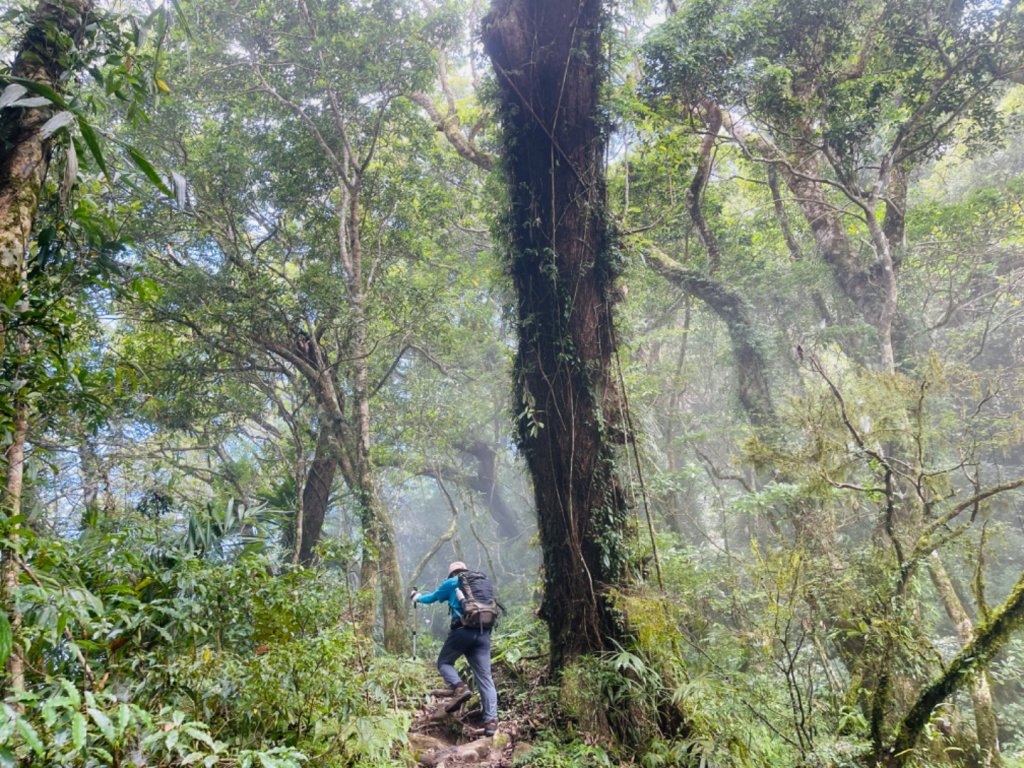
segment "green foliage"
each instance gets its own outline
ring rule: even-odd
[[[298,768],[306,762],[305,755],[291,747],[272,747],[268,749],[235,749],[212,736],[206,723],[188,720],[183,712],[165,708],[154,714],[109,692],[79,691],[69,680],[60,678],[49,681],[40,691],[17,695],[4,705],[4,721],[0,726],[0,759],[29,761],[39,760],[48,765],[75,766],[142,764],[149,760],[161,765],[236,766],[240,768],[257,765],[267,768]]]
[[[517,674],[526,675],[534,670],[529,661],[546,658],[548,650],[548,637],[545,625],[533,616],[525,604],[517,601],[511,604],[511,611],[500,619],[500,631],[495,634],[493,641],[492,662],[501,665]],[[510,600],[507,595],[503,600]]]
[[[0,612],[0,662],[20,652],[28,665],[29,692],[7,700],[0,723],[0,765],[386,766],[397,762],[429,665],[379,654],[365,629],[367,597],[351,589],[360,544],[343,513],[320,548],[322,568],[296,572],[282,565],[279,536],[291,523],[263,508],[295,510],[317,431],[325,424],[309,381],[280,355],[317,336],[349,406],[355,309],[338,252],[340,185],[310,125],[270,91],[301,105],[329,148],[365,158],[357,213],[372,387],[372,448],[409,566],[457,507],[456,548],[482,539],[499,567],[534,578],[519,557],[529,540],[490,543],[466,446],[485,435],[503,472],[512,470],[504,376],[510,368],[508,299],[486,229],[499,199],[402,95],[430,87],[438,51],[463,23],[457,4],[307,2],[308,19],[291,2],[244,2],[167,5],[136,21],[104,12],[80,47],[82,79],[61,92],[4,81],[4,109],[52,108],[53,173],[29,261],[29,295],[0,296],[0,309],[32,337],[29,353],[6,349],[0,381],[0,433],[6,432],[19,397],[33,405],[25,516],[3,521],[3,541],[24,563],[10,607],[20,627]],[[941,519],[972,493],[1021,474],[1021,212],[1020,94],[992,84],[1020,52],[1020,10],[986,2],[880,4],[818,0],[693,0],[647,37],[642,78],[631,50],[622,50],[610,192],[631,235],[617,329],[648,500],[664,530],[656,537],[665,592],[655,591],[652,561],[631,557],[637,582],[614,596],[634,643],[569,668],[558,686],[535,686],[548,652],[546,627],[527,616],[525,595],[494,639],[503,710],[541,701],[552,728],[517,765],[861,766],[919,691],[963,646],[927,576],[927,554],[939,551],[978,625],[1019,576],[1018,496],[1003,492]],[[774,202],[759,139],[771,140],[788,163],[813,148],[823,159],[816,180],[863,265],[878,257],[862,240],[869,220],[836,185],[860,196],[897,138],[905,148],[911,188],[897,254],[901,357],[896,376],[870,370],[864,348],[874,330],[836,289],[795,191]],[[769,432],[747,422],[727,404],[741,374],[726,327],[701,299],[667,285],[643,262],[646,246],[656,245],[695,273],[736,289],[757,309],[748,331],[767,357],[781,422]],[[728,111],[699,202],[723,254],[716,273],[683,203],[703,139],[700,104],[710,97]],[[1020,639],[989,665],[1007,765],[1024,755]],[[947,766],[972,745],[968,689],[951,696],[924,731],[917,762]],[[519,431],[530,439],[559,424],[520,382]],[[95,446],[105,499],[82,514],[83,442]],[[631,524],[596,511],[605,552],[616,558]],[[461,113],[474,63],[449,51],[448,72]],[[20,7],[5,14],[0,46],[10,51],[29,16]],[[483,494],[521,492],[500,472]],[[525,318],[530,333],[558,332],[556,324]],[[354,507],[351,496],[333,493],[332,511]],[[579,351],[561,343],[558,362],[573,362]],[[339,97],[345,130],[340,132],[329,95]],[[474,136],[490,116],[473,106]],[[879,671],[897,680],[886,694]]]
[[[584,657],[563,671],[558,697],[558,707],[565,717],[576,723],[582,733],[599,735],[605,742],[627,756],[641,755],[662,737],[663,731],[670,732],[679,725],[668,685],[670,670],[666,667],[658,667],[636,650],[621,649],[598,657]]]
[[[577,740],[567,742],[559,739],[558,734],[554,733],[547,738],[540,740],[536,745],[513,762],[514,768],[572,768],[583,765],[609,768],[616,764],[605,751]]]
[[[11,76],[5,68],[0,68],[0,83],[9,83],[0,98],[1,108],[58,110],[43,127],[43,137],[53,136],[61,147],[63,171],[60,193],[61,203],[67,205],[73,187],[83,181],[82,197],[92,196],[87,184],[91,171],[98,171],[113,189],[115,170],[120,177],[117,185],[139,191],[134,179],[123,175],[135,171],[167,197],[181,204],[180,184],[173,173],[161,174],[144,154],[109,129],[123,120],[134,126],[150,119],[147,110],[159,104],[161,97],[170,90],[162,78],[163,50],[174,18],[187,29],[179,4],[176,0],[137,15],[131,10],[92,7],[84,38],[72,45],[68,61],[61,62],[70,75],[54,89],[45,84]],[[13,8],[7,16],[14,28],[25,29],[39,21],[32,7]],[[79,162],[89,159],[95,164],[95,170]],[[76,75],[87,72],[88,79]]]
[[[900,134],[914,147],[901,155],[905,158],[916,153],[935,154],[943,147],[936,139],[955,122],[949,119],[964,110],[973,118],[969,128],[979,137],[989,136],[1000,119],[994,107],[990,76],[1001,56],[1019,56],[1020,43],[996,43],[1013,28],[1013,20],[982,2],[963,3],[956,12],[942,13],[927,3],[905,3],[891,12],[879,13],[877,6],[861,3],[834,3],[816,0],[798,3],[742,0],[728,3],[689,2],[651,35],[646,44],[647,88],[653,97],[668,96],[693,105],[708,97],[723,105],[745,105],[777,135],[783,147],[791,140],[784,135],[788,127],[818,120],[816,128],[835,160],[835,169],[845,180],[878,158],[874,155]],[[917,33],[922,24],[934,24],[935,34],[931,37]]]
[[[15,637],[34,675],[27,693],[7,699],[3,729],[13,756],[33,755],[54,765],[116,764],[127,759],[165,764],[296,766],[389,766],[394,750],[404,744],[410,718],[394,703],[413,698],[421,688],[422,665],[375,654],[370,644],[359,636],[352,618],[357,600],[343,574],[313,570],[279,572],[273,561],[249,548],[235,557],[204,558],[180,534],[176,545],[172,520],[124,519],[114,532],[92,527],[79,541],[56,542],[33,538],[22,528],[16,544],[33,576],[20,584],[15,595],[24,624]]]
[[[685,715],[686,735],[673,739],[655,738],[637,761],[642,765],[714,765],[744,767],[800,764],[806,744],[799,741],[803,729],[814,729],[814,760],[831,753],[837,765],[852,765],[866,747],[866,740],[851,725],[849,709],[842,715],[825,693],[802,714],[794,710],[783,662],[795,648],[798,659],[804,647],[785,632],[800,604],[793,601],[795,584],[804,583],[798,558],[788,556],[768,563],[754,552],[743,569],[702,568],[702,558],[694,552],[671,552],[663,563],[668,589],[687,598],[668,602],[638,595],[626,597],[627,610],[636,623],[640,650],[659,671],[666,697]],[[744,580],[739,585],[728,582],[736,578]],[[814,718],[802,723],[800,717]]]
[[[1006,702],[1001,710],[1003,721],[1009,737],[1004,740],[1004,757],[1010,756],[1019,761],[1024,761],[1024,695],[1021,689],[1024,678],[1024,640],[1020,636],[1013,638],[989,669],[989,675],[999,699]]]

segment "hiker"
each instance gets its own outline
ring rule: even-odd
[[[485,736],[493,736],[497,729],[497,703],[496,690],[492,679],[490,654],[492,625],[496,616],[496,608],[481,620],[477,615],[476,607],[467,608],[466,585],[479,584],[488,594],[480,595],[493,606],[493,590],[484,574],[469,571],[465,563],[457,561],[450,564],[447,577],[434,592],[424,595],[413,589],[410,597],[414,603],[427,604],[447,600],[451,617],[450,631],[438,656],[437,667],[448,689],[445,693],[453,699],[445,708],[448,712],[456,712],[471,696],[468,686],[461,679],[453,664],[461,656],[465,656],[471,668],[481,697]]]

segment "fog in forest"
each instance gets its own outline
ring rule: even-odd
[[[920,768],[1024,766],[1024,15],[1018,2],[687,0],[655,4],[557,0],[174,0],[114,4],[81,0],[0,0],[0,396],[3,714],[0,718],[0,765],[333,768],[428,765]],[[461,625],[457,603],[418,603],[461,570],[487,574],[501,607],[488,649],[500,714],[487,715],[486,680],[449,711],[435,659]]]

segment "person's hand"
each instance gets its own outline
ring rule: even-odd
[[[409,598],[414,604],[417,600],[420,595],[417,589],[413,588],[409,594]]]

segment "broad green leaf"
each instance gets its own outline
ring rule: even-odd
[[[135,722],[140,723],[140,730],[151,730],[153,727],[153,720],[150,714],[144,709],[136,705],[131,705],[132,711]]]
[[[78,117],[79,127],[82,137],[96,162],[107,179],[108,183],[112,183],[112,179],[109,172],[100,146],[95,131],[89,122],[79,114]]]
[[[62,686],[70,701],[73,707],[76,709],[80,708],[81,704],[81,697],[76,687],[69,680],[61,680]]]
[[[142,739],[142,746],[149,748],[163,740],[164,735],[163,732],[158,731],[158,732],[149,734],[149,735]]]
[[[47,729],[52,729],[57,719],[57,708],[62,705],[67,703],[66,697],[52,697],[44,703],[41,712],[43,722]]]
[[[118,710],[118,718],[117,727],[119,735],[123,736],[131,724],[132,720],[132,715],[129,706],[125,703],[120,703]]]
[[[214,748],[214,740],[208,733],[194,726],[185,726],[184,729],[187,734],[195,740],[202,742],[212,749]]]
[[[41,137],[45,139],[49,137],[58,130],[65,127],[74,121],[75,115],[69,111],[61,111],[56,114],[45,123],[40,130]]]
[[[7,107],[20,99],[20,97],[27,93],[27,89],[23,85],[16,83],[12,83],[6,87],[0,97],[0,109]]]
[[[140,298],[144,300],[158,294],[158,284],[154,281],[148,278],[142,277],[133,282],[133,286],[138,290]],[[151,584],[155,582],[152,577],[148,576],[139,581],[134,587],[134,592],[140,594]]]
[[[174,195],[160,176],[154,167],[139,150],[132,146],[125,144],[125,148],[131,158],[136,165],[143,173],[158,189],[169,197],[174,197]]]
[[[45,84],[24,78],[8,77],[11,82],[24,86],[27,90],[47,98],[51,102],[55,105],[63,109],[69,109],[68,105],[63,98],[51,87]]]
[[[109,743],[113,744],[116,740],[116,736],[113,724],[108,716],[100,710],[92,707],[88,707],[87,712],[100,729],[103,735]]]
[[[8,706],[4,704],[4,715],[2,720],[0,720],[0,744],[5,744],[9,740],[15,729],[15,724],[17,716],[13,710]]]
[[[12,104],[11,107],[28,108],[35,108],[49,106],[52,102],[48,99],[44,97],[31,97],[26,99],[22,99]]]
[[[0,768],[14,768],[16,765],[16,754],[10,749],[6,747],[0,749]]]
[[[74,712],[72,719],[72,741],[75,748],[80,749],[85,745],[87,724],[85,717],[79,712]]]
[[[39,758],[43,757],[45,750],[44,746],[37,733],[30,723],[19,717],[16,723],[17,729],[26,743],[35,753]]]

